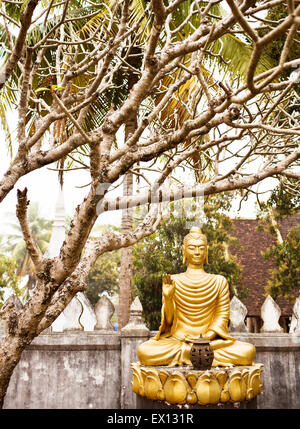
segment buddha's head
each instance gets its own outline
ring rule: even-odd
[[[193,227],[187,235],[185,236],[184,241],[182,248],[183,252],[183,263],[187,262],[189,266],[191,264],[197,266],[203,266],[204,261],[208,264],[208,250],[207,239],[205,235],[204,235],[199,227]]]

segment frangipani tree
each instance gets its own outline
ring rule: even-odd
[[[299,72],[294,78],[282,79],[281,71],[298,67],[298,60],[287,61],[289,45],[300,25],[300,5],[288,2],[289,15],[263,36],[259,35],[253,23],[261,23],[256,14],[268,11],[276,2],[266,2],[256,5],[247,0],[242,3],[227,0],[227,15],[212,22],[208,19],[215,2],[205,3],[204,7],[196,0],[189,3],[200,24],[193,32],[178,37],[182,24],[174,28],[171,24],[182,1],[151,0],[135,23],[131,20],[135,11],[130,0],[114,1],[108,4],[86,1],[91,8],[90,15],[103,14],[95,32],[85,35],[70,28],[75,19],[74,3],[68,0],[41,3],[31,0],[14,6],[19,8],[19,18],[13,18],[6,12],[10,3],[3,0],[4,10],[1,14],[11,45],[3,59],[1,90],[8,91],[13,77],[18,102],[16,152],[0,183],[0,202],[12,191],[21,176],[70,156],[90,170],[90,182],[85,198],[77,208],[59,255],[54,258],[43,258],[35,246],[27,219],[28,189],[18,191],[17,214],[27,248],[35,267],[37,283],[32,295],[22,308],[10,299],[0,310],[8,331],[0,343],[0,397],[2,401],[12,373],[26,345],[53,322],[78,291],[85,290],[87,276],[96,259],[105,252],[131,245],[155,230],[160,220],[159,203],[190,196],[208,195],[237,189],[252,190],[252,186],[269,177],[296,175],[300,155],[298,119],[285,112],[278,123],[276,115],[299,83]],[[246,79],[220,81],[220,74],[214,74],[205,58],[212,53],[223,61],[220,45],[223,37],[229,34],[243,36],[252,46]],[[102,211],[121,209],[142,204],[150,204],[149,210],[133,232],[123,233],[106,232],[91,241],[88,236]],[[190,106],[178,94],[191,80],[202,93],[201,103],[183,123],[179,121],[176,110],[169,108],[173,100],[190,110]],[[143,181],[143,190],[130,196],[112,198],[109,189],[118,185],[129,171],[135,171]],[[264,48],[282,35],[286,37],[279,63],[263,71],[259,67]],[[175,169],[184,166],[188,169],[191,156],[199,154],[206,160],[198,168],[205,181],[184,180],[183,173],[177,183],[170,180]],[[137,74],[138,80],[117,107],[110,102],[113,92],[122,90],[124,84],[116,79],[124,68]],[[127,55],[143,34],[148,35],[138,46],[142,53],[142,66],[138,70],[129,64]],[[90,128],[87,124],[96,103],[106,97],[109,102],[100,122],[92,120]],[[129,118],[136,120],[136,127],[123,144],[117,144],[117,136]],[[56,52],[58,60],[45,86],[40,80],[44,75],[50,53]],[[69,131],[58,145],[54,138],[47,139],[53,128],[62,125]],[[43,35],[32,42],[27,35],[39,19]],[[47,97],[41,97],[41,88],[46,88]],[[34,116],[34,124],[27,119]],[[149,180],[148,172],[154,173]]]

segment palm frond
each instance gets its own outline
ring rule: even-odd
[[[226,76],[228,73],[232,79],[239,75],[242,80],[246,80],[250,60],[253,50],[253,46],[240,39],[240,38],[232,34],[226,34],[219,39],[210,46],[210,50],[211,54],[206,55],[206,62],[209,68],[210,66],[217,65],[220,75]],[[266,54],[262,54],[258,63],[256,70],[256,74],[261,73],[273,67],[275,62]]]

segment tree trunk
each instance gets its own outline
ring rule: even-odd
[[[1,343],[0,352],[0,409],[2,409],[6,392],[12,375],[14,370],[20,359],[23,351],[26,346],[30,342],[24,341],[21,337],[17,336],[8,336],[2,339]]]
[[[66,306],[77,292],[78,276],[70,276],[68,280],[71,286],[68,290],[64,291],[61,299],[67,300],[57,315],[54,310],[47,315],[45,321],[44,317],[56,289],[57,285],[50,282],[37,282],[34,295],[29,298],[24,306],[19,307],[18,303],[12,296],[7,300],[1,309],[0,314],[4,329],[4,335],[0,342],[0,408],[2,408],[6,392],[9,385],[9,382],[15,368],[19,361],[24,350],[41,331],[51,325],[58,315]],[[39,329],[40,324],[43,319],[43,329]],[[55,305],[59,308],[59,302]]]
[[[282,244],[283,243],[283,239],[280,231],[279,226],[277,222],[272,208],[270,207],[268,210],[270,216],[271,222],[272,225],[276,233],[276,236],[278,244]]]
[[[119,294],[118,323],[118,330],[122,329],[129,321],[131,298],[132,270],[132,246],[121,249],[121,265],[120,269]],[[133,222],[133,208],[122,210],[122,220],[121,225],[122,233],[124,234],[132,232]],[[123,187],[123,195],[128,196],[133,194],[133,176],[132,172],[128,171],[125,177]],[[125,129],[125,142],[136,129],[136,119],[134,118],[127,121]]]
[[[118,320],[118,331],[127,324],[129,320],[130,307],[131,301],[131,293],[132,271],[132,247],[121,248],[121,258],[120,279],[119,286],[120,284],[119,297]],[[122,233],[127,233],[132,231],[132,209],[124,209],[122,213]],[[124,196],[132,194],[133,186],[133,174],[130,172],[128,172],[125,177],[123,188],[123,192]]]
[[[121,253],[120,282],[119,280],[119,297],[118,320],[118,330],[121,330],[129,321],[131,298],[132,270],[132,247],[128,247],[126,248],[122,248]],[[133,222],[132,209],[124,209],[122,212],[122,221],[121,225],[122,233],[128,233],[132,232]],[[125,142],[133,134],[137,127],[137,118],[136,113],[133,113],[132,117],[129,117],[125,124]],[[128,55],[127,62],[137,69],[141,68],[141,59],[137,54],[141,54],[140,48],[134,47],[131,50],[131,54],[136,54],[132,56]],[[128,196],[133,194],[133,176],[132,172],[128,171],[125,177],[123,187],[123,195]],[[135,84],[138,82],[138,75],[131,72],[128,76],[128,91],[130,92]]]

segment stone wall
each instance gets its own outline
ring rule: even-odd
[[[263,409],[280,409],[291,408],[296,409],[300,408],[300,338],[299,334],[278,333],[257,333],[259,334],[234,333],[233,336],[239,340],[249,342],[255,345],[256,349],[256,357],[255,361],[264,364],[263,376],[264,386],[263,393],[258,396],[258,408]]]
[[[131,363],[138,361],[136,353],[139,344],[156,334],[147,329],[143,322],[142,314],[143,310],[138,297],[132,303],[129,323],[119,332],[115,332],[110,322],[114,309],[108,298],[103,296],[93,310],[83,295],[73,300],[56,321],[51,332],[45,332],[35,339],[25,350],[12,376],[4,403],[4,408],[17,409],[66,409],[70,408],[81,409],[134,409],[137,405],[137,396],[131,391]],[[249,333],[245,321],[247,311],[242,303],[234,296],[230,305],[230,332],[237,339],[254,344],[257,351],[255,362],[264,364],[263,377],[264,388],[262,394],[258,396],[257,405],[259,409],[282,408],[300,409],[300,297],[296,300],[289,333],[283,333],[279,324],[280,310],[271,297],[267,297],[262,308],[263,329],[260,333]],[[0,328],[0,336],[5,334],[5,323]]]
[[[149,331],[138,329],[135,324],[134,329],[123,330],[121,334],[113,331],[90,332],[76,331],[59,333],[55,332],[40,335],[24,352],[11,380],[4,404],[4,408],[19,409],[30,408],[45,409],[92,408],[105,409],[136,408],[136,395],[131,392],[131,378],[130,363],[136,361],[136,350],[138,345],[149,337]],[[300,334],[267,333],[253,334],[235,332],[234,336],[242,341],[249,341],[257,347],[257,355],[256,362],[264,363],[264,391],[258,398],[258,408],[300,408]]]
[[[95,409],[120,408],[120,397],[121,355],[120,336],[116,333],[110,331],[99,334],[92,332],[73,332],[42,334],[31,343],[26,349],[12,376],[4,404],[4,408],[23,409],[69,409],[73,408],[86,409]]]

